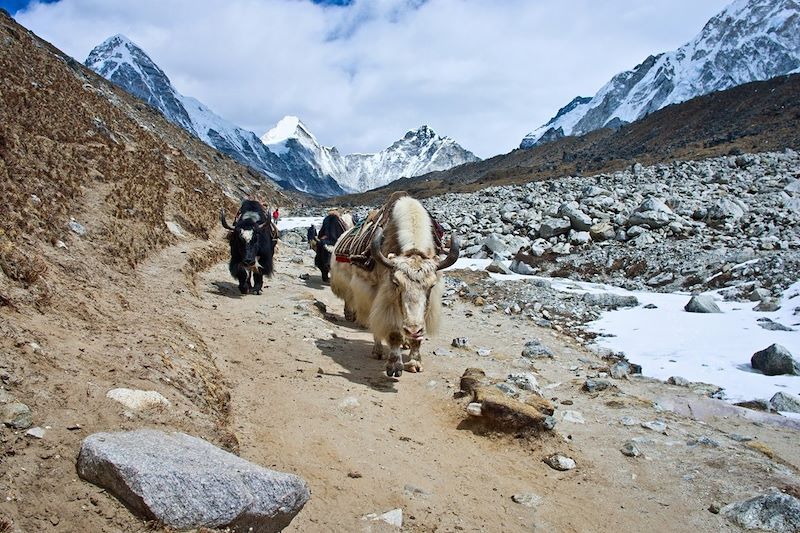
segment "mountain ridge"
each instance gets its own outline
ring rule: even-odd
[[[753,81],[764,80],[797,71],[800,66],[800,4],[795,0],[736,0],[707,22],[695,38],[673,51],[648,56],[644,61],[632,69],[615,75],[591,99],[574,104],[579,97],[563,108],[549,121],[525,136],[519,148],[527,148],[565,136],[584,134],[602,127],[632,122],[668,105],[682,102],[698,96]]]

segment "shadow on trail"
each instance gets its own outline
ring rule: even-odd
[[[315,343],[322,353],[330,358],[344,368],[344,371],[322,373],[326,376],[342,377],[354,383],[366,386],[380,392],[397,393],[396,384],[400,380],[386,376],[385,371],[385,360],[378,360],[372,357],[372,342],[358,339],[332,338],[330,339],[319,339]]]
[[[310,288],[323,290],[330,288],[330,284],[326,282],[322,282],[321,277],[318,272],[316,275],[311,275],[303,280],[306,286]]]
[[[240,292],[237,284],[231,282],[221,281],[214,281],[210,284],[214,287],[206,292],[212,294],[222,296],[234,299],[240,299],[244,296]]]

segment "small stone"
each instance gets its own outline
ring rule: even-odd
[[[641,455],[641,452],[635,442],[631,441],[626,441],[622,446],[620,450],[622,454],[631,457],[637,457]]]
[[[349,471],[347,475],[349,478],[356,479],[362,478],[362,474],[360,472],[356,471]]]
[[[482,403],[472,402],[467,405],[466,409],[467,413],[471,416],[479,417],[482,416]]]
[[[592,393],[597,392],[608,389],[612,386],[610,382],[604,380],[598,379],[587,379],[583,385],[582,390]]]
[[[84,226],[73,219],[71,219],[67,224],[70,230],[79,236],[84,236],[86,233],[86,229]]]
[[[464,337],[457,337],[459,338],[454,338],[452,341],[451,346],[458,348],[466,348],[469,344],[468,338]]]
[[[666,423],[660,420],[653,421],[649,421],[641,423],[641,427],[654,431],[662,433],[665,433],[667,429]]]
[[[402,509],[394,509],[379,515],[374,513],[363,516],[361,520],[384,522],[397,528],[402,528],[403,518],[403,514]]]
[[[22,403],[13,402],[4,405],[0,407],[0,421],[7,426],[16,429],[26,429],[32,426],[32,414],[30,408],[26,405]]]
[[[585,422],[583,417],[581,413],[577,411],[571,410],[566,410],[562,412],[562,421],[580,424],[584,424]]]
[[[651,309],[656,309],[659,307],[654,304],[650,303],[643,306],[644,309],[653,310]]]
[[[523,506],[528,507],[534,507],[541,503],[542,499],[539,495],[532,493],[521,493],[519,494],[515,494],[511,496],[512,501]]]
[[[157,407],[168,407],[172,405],[165,397],[156,391],[147,391],[123,388],[118,388],[107,391],[106,397],[118,402],[128,409],[135,411]]]
[[[551,415],[547,416],[546,416],[542,424],[543,428],[547,430],[552,430],[555,426],[557,422],[555,417]]]
[[[612,378],[617,379],[622,379],[628,376],[630,372],[630,366],[626,361],[621,361],[614,364],[610,367],[609,372]]]
[[[686,442],[688,446],[695,446],[714,447],[712,448],[720,447],[720,443],[716,440],[710,437],[706,436],[699,436],[701,437],[690,439]]]
[[[79,424],[71,424],[67,426],[66,425],[66,429],[70,431],[75,431],[83,429],[81,428],[83,427]]]
[[[689,387],[690,383],[688,379],[678,376],[672,376],[667,379],[667,383],[673,385],[684,387]]]
[[[453,353],[448,350],[444,348],[437,348],[433,350],[433,354],[437,356],[444,357],[454,356],[453,355]]]
[[[522,357],[530,359],[553,358],[553,354],[551,350],[537,339],[532,339],[525,343],[522,353]]]
[[[491,349],[485,348],[479,348],[475,351],[477,355],[483,357],[488,357],[491,353]]]
[[[639,420],[633,417],[627,416],[622,416],[620,419],[621,424],[624,426],[633,426],[639,424],[640,422]]]
[[[344,410],[351,410],[356,408],[360,406],[359,400],[355,397],[351,396],[345,398],[340,401],[338,405],[339,409]]]
[[[38,439],[43,439],[45,435],[45,429],[42,428],[37,426],[30,429],[26,431],[25,435],[31,437]]]
[[[504,382],[495,384],[496,389],[497,388],[505,394],[511,397],[515,397],[519,396],[519,392],[516,387]]]
[[[707,295],[697,295],[691,297],[689,302],[684,307],[685,311],[695,313],[720,313],[722,312],[718,306],[714,301],[713,298]]]
[[[477,296],[474,300],[474,305],[479,306],[483,306],[485,303],[485,301],[483,297],[481,296]]]
[[[753,309],[754,311],[761,312],[773,312],[779,310],[781,306],[777,299],[765,299],[758,303]]]
[[[544,460],[545,463],[552,468],[559,471],[567,471],[576,468],[576,464],[574,460],[570,458],[560,454],[552,454],[554,455],[547,456]]]

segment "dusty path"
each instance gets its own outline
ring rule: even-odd
[[[405,531],[556,531],[737,531],[727,521],[707,510],[710,505],[745,499],[772,485],[800,492],[798,432],[733,417],[697,421],[656,410],[655,401],[688,405],[698,399],[686,390],[644,380],[615,381],[616,388],[593,395],[579,390],[598,359],[555,331],[537,328],[524,318],[485,313],[459,300],[445,310],[442,330],[423,344],[424,372],[390,380],[383,372],[383,362],[370,358],[371,336],[342,320],[342,305],[321,282],[310,257],[291,261],[303,253],[283,244],[274,275],[263,295],[241,297],[223,262],[214,265],[190,284],[182,270],[192,252],[209,243],[185,241],[154,256],[132,273],[94,281],[88,293],[84,281],[76,280],[69,299],[54,307],[45,322],[38,313],[6,313],[1,346],[13,358],[0,357],[4,387],[34,410],[34,423],[50,429],[41,442],[0,428],[3,454],[0,458],[0,517],[10,516],[22,531],[145,531],[151,529],[106,492],[78,479],[73,470],[80,441],[89,433],[146,427],[188,431],[223,445],[238,442],[241,456],[265,466],[301,475],[309,483],[313,497],[287,530],[299,532],[382,531],[382,524],[362,521],[363,515],[403,509]],[[512,371],[533,371],[556,407],[557,430],[538,440],[486,434],[465,419],[465,400],[452,399],[462,372],[475,365],[500,378]],[[173,402],[170,409],[130,414],[104,395],[114,386],[158,390]],[[531,365],[519,357],[524,342],[535,335],[553,350],[556,358]],[[578,463],[575,470],[557,473],[541,461],[554,451],[569,455]],[[468,337],[472,346],[492,349],[490,357],[448,347],[457,336]],[[620,421],[624,416],[643,422],[660,418],[667,423],[666,435]],[[644,456],[629,459],[619,452],[623,442],[637,437]],[[511,500],[514,495],[535,495],[536,505],[526,507]],[[562,420],[565,410],[580,412],[584,424]],[[694,444],[703,435],[718,446]],[[431,355],[435,348],[448,348],[449,355]],[[315,302],[325,303],[329,314],[322,313]],[[733,440],[734,433],[754,440]]]
[[[796,432],[762,429],[744,421],[725,420],[714,427],[653,410],[651,399],[668,387],[647,383],[619,382],[619,390],[591,396],[578,390],[587,372],[586,355],[568,339],[500,314],[466,317],[461,303],[447,309],[441,331],[424,344],[425,372],[391,379],[382,374],[383,363],[370,358],[371,336],[342,320],[342,305],[320,281],[307,256],[302,265],[289,260],[303,252],[284,247],[277,261],[277,273],[262,296],[241,297],[221,263],[198,278],[199,308],[211,311],[198,314],[198,306],[185,307],[231,387],[234,431],[246,459],[305,477],[313,497],[289,529],[293,531],[358,531],[379,528],[361,520],[362,515],[402,508],[405,531],[659,531],[668,523],[671,531],[720,531],[730,527],[722,518],[707,511],[708,505],[748,496],[764,486],[795,483],[800,455]],[[539,365],[540,383],[553,385],[548,392],[560,408],[580,411],[586,424],[560,422],[555,433],[538,441],[480,434],[464,422],[464,402],[452,399],[462,372],[467,366],[479,366],[500,377],[516,365],[521,347],[533,334],[540,337],[556,351],[556,360]],[[452,350],[452,356],[432,356],[433,348],[447,347],[455,336],[468,336],[473,345],[492,349],[492,358],[479,357],[472,351]],[[758,438],[778,454],[776,462],[725,435],[731,431]],[[577,470],[556,473],[541,461],[552,452],[563,452],[578,461]],[[670,427],[665,435],[618,422],[623,415],[644,421],[663,417]],[[642,436],[643,458],[626,458],[618,451],[623,441]],[[531,508],[512,502],[511,495],[534,492],[542,502]],[[717,440],[719,447],[689,446],[686,442],[703,434]],[[327,305],[327,319],[314,302]],[[300,280],[301,273],[312,274],[309,280]],[[563,400],[573,401],[571,406],[558,405]]]

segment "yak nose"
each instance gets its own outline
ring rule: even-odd
[[[254,257],[253,259],[246,258],[243,262],[246,266],[251,266],[255,265],[255,261]]]
[[[409,338],[415,340],[421,340],[424,336],[424,327],[420,326],[404,326],[404,331]]]

